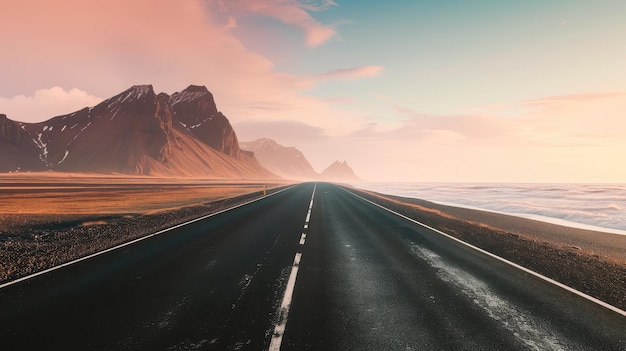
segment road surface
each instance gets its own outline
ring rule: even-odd
[[[249,204],[162,233],[41,275],[0,288],[0,347],[4,350],[58,349],[69,350],[483,350],[626,350],[626,317],[363,200],[342,187],[324,183],[305,183]]]

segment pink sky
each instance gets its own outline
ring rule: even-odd
[[[383,40],[372,38],[358,45],[358,34],[369,29],[366,21],[351,18],[369,15],[372,21],[385,20],[384,13],[361,14],[362,7],[342,1],[253,0],[205,1],[194,0],[78,1],[22,1],[4,4],[0,28],[3,52],[0,62],[0,113],[19,121],[39,121],[93,105],[136,84],[154,84],[155,90],[173,94],[191,84],[205,85],[214,95],[219,109],[231,120],[242,141],[267,136],[284,145],[300,148],[319,172],[336,159],[347,160],[360,176],[369,180],[439,181],[626,182],[626,167],[621,160],[626,149],[626,85],[621,74],[609,74],[610,65],[599,54],[585,61],[586,75],[571,62],[572,70],[560,72],[565,63],[556,60],[553,66],[535,66],[527,75],[538,74],[525,81],[524,74],[500,85],[487,86],[489,70],[497,67],[487,58],[471,66],[466,59],[449,62],[450,56],[433,57],[431,61],[418,62],[425,52],[411,52],[408,44],[418,41],[419,30],[400,32]],[[546,49],[533,41],[518,45],[519,54],[533,59]],[[576,25],[576,21],[557,18],[553,31]],[[391,51],[387,46],[396,43],[407,51]],[[571,36],[572,43],[585,42],[584,37]],[[609,50],[610,36],[599,50]],[[420,67],[430,67],[428,71],[416,73]],[[610,52],[624,56],[624,50]]]

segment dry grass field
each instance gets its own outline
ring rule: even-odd
[[[215,180],[85,175],[44,173],[40,174],[18,174],[0,175],[0,282],[14,279],[157,231],[165,228],[263,196],[264,190],[270,193],[285,184],[273,182]]]
[[[259,182],[202,180],[192,179],[172,179],[141,177],[107,177],[86,175],[69,177],[68,175],[49,174],[37,175],[10,175],[0,176],[0,215],[26,214],[35,215],[75,215],[98,214],[147,214],[214,201],[260,191],[265,187],[274,187],[276,183],[264,184]]]

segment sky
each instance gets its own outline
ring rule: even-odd
[[[460,182],[626,182],[626,20],[625,0],[551,0],[501,1],[497,0],[401,1],[347,0],[62,0],[22,0],[4,4],[0,17],[0,112],[17,121],[38,122],[94,105],[137,84],[152,84],[156,92],[174,93],[192,84],[206,86],[214,95],[218,109],[229,118],[241,142],[267,137],[302,150],[318,172],[336,160],[346,160],[361,178],[371,181]]]

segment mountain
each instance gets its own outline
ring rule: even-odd
[[[174,93],[170,98],[170,104],[178,122],[182,126],[201,141],[212,148],[237,159],[241,159],[241,154],[237,137],[229,121],[222,113],[218,111],[212,95],[205,86],[196,86],[192,85],[181,92]]]
[[[42,171],[46,169],[45,163],[41,154],[41,143],[40,136],[33,138],[29,132],[25,128],[23,124],[10,120],[4,114],[0,114],[0,172],[10,170],[29,170]]]
[[[317,173],[313,168],[302,152],[294,147],[286,147],[279,144],[274,140],[266,138],[262,138],[251,142],[241,142],[240,146],[244,151],[253,152],[261,165],[273,173],[287,179],[300,180],[350,181],[360,181],[346,161],[342,162],[337,161],[332,164],[321,173]]]
[[[262,138],[251,142],[241,142],[240,147],[244,150],[253,152],[261,165],[273,173],[287,179],[300,180],[314,180],[319,178],[319,174],[315,172],[313,168],[301,151],[293,147],[286,147],[279,144],[274,140],[266,138]]]
[[[325,180],[340,181],[350,182],[351,181],[357,181],[362,180],[356,176],[353,170],[346,161],[341,162],[339,161],[335,161],[331,165],[321,172],[321,178]]]
[[[0,115],[0,172],[49,170],[65,172],[116,173],[159,176],[186,176],[232,178],[276,178],[273,174],[266,170],[248,153],[241,153],[235,133],[226,117],[218,111],[211,94],[205,87],[191,86],[170,96],[164,93],[156,94],[151,85],[137,85],[94,106],[38,123],[20,123]]]

